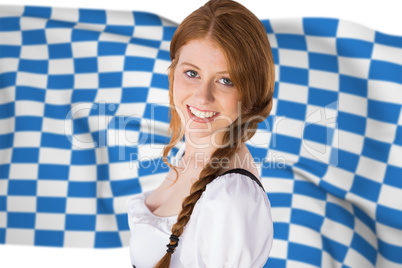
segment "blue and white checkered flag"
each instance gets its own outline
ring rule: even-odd
[[[101,248],[127,246],[129,237],[125,201],[134,194],[155,188],[163,179],[168,170],[161,157],[162,148],[168,140],[168,83],[166,70],[170,63],[169,50],[170,41],[177,25],[157,15],[141,12],[18,6],[0,6],[0,243],[64,247],[90,247]],[[261,178],[271,203],[274,223],[274,243],[267,267],[400,267],[402,260],[402,37],[384,34],[344,20],[324,18],[263,20],[275,56],[276,86],[272,113],[247,145],[260,168]]]

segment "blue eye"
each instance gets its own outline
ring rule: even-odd
[[[218,81],[221,81],[222,84],[226,86],[232,87],[233,85],[232,81],[228,78],[222,77],[224,78],[222,78]]]
[[[189,71],[185,71],[185,73],[188,77],[193,78],[194,78],[198,77],[198,73],[197,72],[192,70],[187,70]]]

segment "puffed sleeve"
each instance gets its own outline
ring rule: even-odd
[[[183,232],[182,251],[179,259],[185,267],[263,267],[267,260],[270,252],[273,240],[273,225],[271,214],[270,203],[266,194],[258,184],[246,175],[235,173],[230,173],[217,178],[209,184],[200,199],[196,204],[190,219]]]

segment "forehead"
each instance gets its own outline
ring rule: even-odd
[[[196,65],[200,68],[219,69],[218,71],[227,70],[227,62],[224,54],[222,50],[214,43],[208,39],[195,39],[197,40],[192,40],[182,47],[181,47],[179,60],[178,64],[185,62],[191,63]]]

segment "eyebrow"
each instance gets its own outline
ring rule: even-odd
[[[193,67],[199,70],[201,70],[199,67],[193,64],[187,62],[183,62],[179,65],[188,65]],[[229,74],[229,72],[227,71],[221,71],[216,73],[220,74]]]

